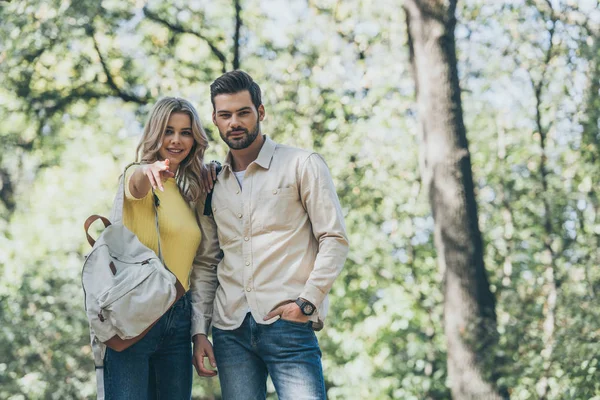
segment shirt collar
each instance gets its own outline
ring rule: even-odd
[[[277,144],[265,134],[265,141],[261,149],[255,162],[262,167],[266,169],[269,169],[272,160]]]
[[[254,162],[263,168],[269,169],[275,150],[278,144],[275,142],[266,135],[264,135],[265,140],[263,145],[255,161]],[[224,161],[223,166],[232,171],[232,156],[231,151],[229,151]]]

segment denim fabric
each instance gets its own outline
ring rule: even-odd
[[[234,330],[223,330],[213,327],[213,341],[223,400],[257,400],[266,398],[266,376],[270,374],[280,400],[317,400],[326,399],[325,388],[321,360],[321,353],[316,336],[312,328],[312,323],[298,323],[279,319],[271,325],[257,324],[251,315],[248,313],[241,326]]]
[[[104,367],[105,391],[106,400],[118,400],[122,399],[133,400],[160,399],[187,400],[191,399],[192,371],[192,354],[190,328],[191,324],[191,307],[188,293],[175,304],[139,342],[121,352],[107,349]]]

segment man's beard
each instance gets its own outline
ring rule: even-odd
[[[241,139],[233,140],[230,139],[219,130],[220,135],[223,141],[228,145],[230,149],[239,150],[244,149],[250,146],[258,136],[260,129],[260,122],[257,123],[253,130],[249,134],[248,130],[244,129],[243,130],[245,133]],[[235,130],[240,130],[239,128]]]

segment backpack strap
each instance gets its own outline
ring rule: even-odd
[[[95,241],[88,232],[89,228],[92,224],[94,222],[99,219],[102,221],[105,227],[106,228],[111,225],[110,221],[106,218],[98,215],[90,215],[84,223],[84,228],[88,242],[89,243],[91,247],[93,247],[95,243]]]
[[[107,346],[99,341],[95,334],[93,330],[90,325],[91,346],[94,359],[96,379],[97,395],[97,400],[105,400],[104,370],[104,358],[106,351]]]
[[[209,192],[207,195],[205,202],[204,208],[203,215],[207,216],[211,216],[212,214],[212,197],[214,189],[213,187],[213,191]],[[218,175],[222,169],[222,165],[217,165],[216,168],[216,174]]]
[[[118,223],[122,223],[123,214],[123,210],[125,199],[126,187],[125,189],[126,181],[126,172],[131,166],[138,165],[138,167],[142,163],[134,162],[127,165],[124,169],[123,173],[120,178],[119,183],[118,189],[113,202],[113,205],[109,219],[114,224]]]

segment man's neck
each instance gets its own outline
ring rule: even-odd
[[[261,133],[257,137],[252,144],[248,147],[244,149],[234,150],[236,149],[230,149],[232,157],[232,167],[234,172],[245,171],[249,165],[256,160],[265,141],[265,136]]]

